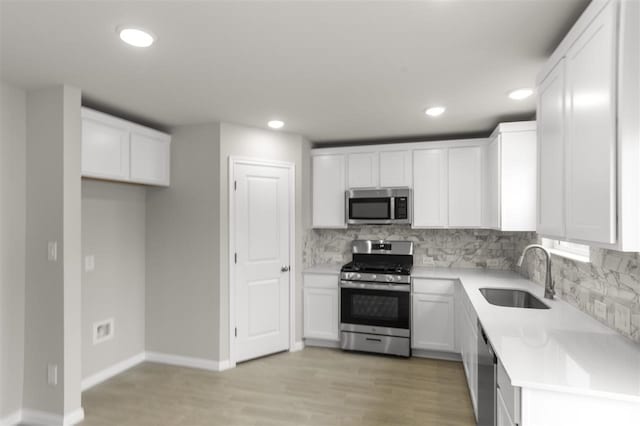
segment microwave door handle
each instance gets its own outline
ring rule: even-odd
[[[349,194],[349,190],[345,191],[345,224],[348,224],[350,220],[349,213],[350,213],[349,204],[350,195]]]
[[[395,197],[391,196],[390,199],[390,211],[391,209],[390,215],[390,219],[393,220],[395,219]]]

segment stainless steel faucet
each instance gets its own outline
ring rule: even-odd
[[[521,268],[525,256],[528,251],[532,249],[540,249],[545,254],[546,266],[545,287],[544,298],[550,299],[554,299],[555,291],[555,285],[552,278],[551,273],[551,254],[549,250],[545,247],[539,244],[532,244],[525,247],[516,265]]]

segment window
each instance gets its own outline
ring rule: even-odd
[[[590,262],[590,247],[586,245],[569,242],[565,241],[542,238],[542,244],[550,250],[554,254],[581,262]]]

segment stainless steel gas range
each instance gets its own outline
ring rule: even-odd
[[[411,353],[410,344],[411,337],[410,320],[411,281],[410,276],[413,263],[413,243],[402,241],[358,240],[352,242],[352,261],[342,267],[340,285],[340,315],[341,349],[346,350],[364,351],[409,357]]]

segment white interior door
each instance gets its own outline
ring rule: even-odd
[[[234,358],[238,362],[289,349],[289,311],[290,207],[290,179],[289,169],[275,166],[248,164],[235,164],[234,175],[236,184],[234,217],[236,261],[234,275],[236,332]]]

